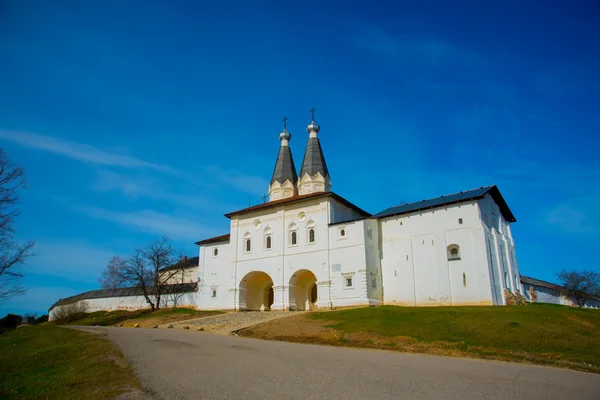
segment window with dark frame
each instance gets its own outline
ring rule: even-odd
[[[292,245],[296,245],[297,243],[297,232],[293,231],[291,234],[291,243]]]

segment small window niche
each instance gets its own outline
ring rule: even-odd
[[[354,273],[342,273],[343,283],[343,288],[346,289],[353,289],[354,287]]]
[[[310,219],[307,224],[307,243],[312,244],[316,243],[316,228],[314,222]]]
[[[291,246],[297,246],[298,244],[297,224],[291,223],[288,229],[289,233],[288,245]]]
[[[308,237],[309,235],[308,242],[311,243],[315,243],[315,229],[310,227]]]
[[[456,244],[452,244],[447,247],[448,259],[449,261],[460,260],[460,247]]]
[[[272,249],[272,240],[273,242],[272,236],[272,232],[270,228],[268,226],[264,231],[264,248],[265,250],[269,250]]]
[[[251,251],[251,235],[250,233],[246,233],[244,236],[244,238],[243,249],[245,253],[250,253]]]
[[[458,224],[461,224],[462,226],[463,222],[463,218],[459,218],[458,220]]]
[[[343,239],[346,238],[346,234],[347,234],[345,226],[344,228],[340,228],[338,232],[338,237],[339,239]]]
[[[463,280],[463,287],[465,287],[466,289],[467,285],[467,278],[466,273],[463,272],[463,276],[462,274]]]
[[[213,257],[218,257],[219,253],[219,249],[218,248],[214,248],[213,251]]]
[[[211,287],[211,298],[216,298],[217,296],[217,287],[215,286],[213,287]]]

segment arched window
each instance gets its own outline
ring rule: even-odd
[[[244,236],[244,251],[246,252],[250,252],[251,250],[251,235],[248,231]]]
[[[267,249],[271,249],[272,245],[272,239],[270,235],[269,235],[267,236],[266,237],[266,241],[265,245]]]
[[[345,229],[341,229],[340,232],[340,237],[344,237],[346,236],[346,232]]]
[[[455,244],[452,244],[447,247],[448,252],[448,260],[460,260],[460,248],[459,246]]]
[[[215,248],[213,251],[213,256],[216,256],[214,257],[218,256],[219,252],[218,248]]]
[[[297,229],[297,224],[293,223],[289,225],[289,236],[288,245],[292,246],[296,246],[298,244]]]
[[[314,243],[315,241],[315,230],[316,229],[312,228],[310,229],[309,230],[309,243]]]
[[[297,233],[298,232],[295,231],[291,232],[291,243],[292,245],[296,245],[297,243]]]

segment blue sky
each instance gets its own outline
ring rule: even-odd
[[[124,254],[167,233],[179,250],[196,255],[195,241],[229,231],[225,212],[260,202],[267,188],[277,154],[282,115],[287,115],[294,158],[299,167],[307,140],[308,109],[315,107],[320,136],[335,191],[373,214],[403,201],[414,201],[496,183],[519,221],[513,227],[521,273],[550,281],[562,267],[599,270],[595,249],[600,222],[596,206],[600,201],[600,112],[600,45],[599,4],[593,1],[545,2],[421,2],[191,2],[115,2],[7,1],[0,3],[0,146],[27,171],[30,188],[22,194],[18,237],[37,241],[37,256],[24,269],[28,294],[0,305],[0,312],[43,312],[58,298],[97,288],[97,278],[112,254]]]

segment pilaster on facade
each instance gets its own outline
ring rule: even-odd
[[[273,298],[274,302],[271,306],[271,310],[288,310],[289,308],[287,296],[289,292],[287,285],[273,285]]]
[[[319,281],[316,283],[317,287],[317,291],[318,297],[316,304],[318,309],[330,309],[333,307],[331,289],[332,291],[332,281],[327,280],[325,281]]]

